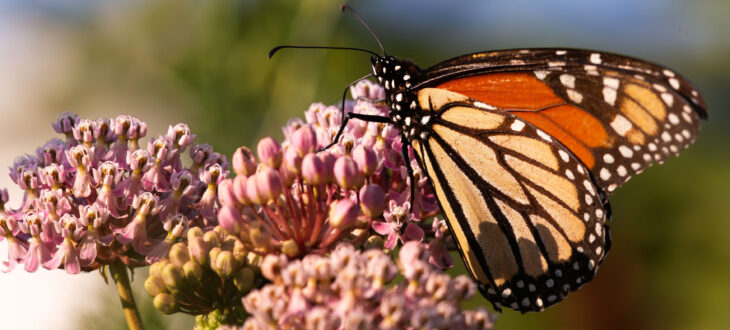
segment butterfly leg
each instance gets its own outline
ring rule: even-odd
[[[385,116],[369,115],[350,112],[345,115],[345,116],[341,125],[335,137],[331,143],[324,147],[319,149],[318,152],[323,151],[328,149],[333,145],[337,144],[343,132],[346,125],[350,119],[357,119],[362,120],[367,122],[390,123],[391,121],[390,117]]]
[[[402,154],[403,160],[405,164],[410,181],[410,210],[408,211],[412,212],[414,207],[415,199],[415,185],[416,185],[414,173],[411,164],[409,155],[408,150],[409,143],[406,139],[402,137]]]

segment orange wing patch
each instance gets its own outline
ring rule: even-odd
[[[492,74],[473,76],[452,80],[436,87],[462,94],[502,109],[516,110],[511,112],[538,127],[557,139],[566,146],[591,170],[595,165],[595,159],[589,148],[601,146],[611,146],[613,142],[605,130],[603,124],[595,117],[582,109],[566,104],[565,100],[556,95],[548,85],[528,73],[496,73]]]
[[[556,95],[546,84],[527,73],[494,73],[485,75],[471,76],[453,80],[444,83],[435,87],[462,94],[500,108],[510,109],[536,110],[555,105],[565,103],[565,101]]]

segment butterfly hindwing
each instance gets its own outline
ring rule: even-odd
[[[570,292],[591,280],[608,250],[607,203],[600,188],[596,187],[590,173],[572,152],[544,131],[514,115],[462,95],[435,88],[426,88],[418,91],[419,106],[430,116],[421,122],[420,130],[426,133],[411,142],[422,167],[428,174],[469,271],[478,280],[482,293],[498,307],[507,306],[520,311],[538,311],[561,300]]]

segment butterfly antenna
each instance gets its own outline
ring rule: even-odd
[[[348,50],[364,52],[377,57],[381,55],[366,49],[351,47],[344,47],[322,46],[308,46],[286,45],[282,45],[273,48],[269,51],[268,56],[269,59],[273,57],[279,50],[288,48],[299,49],[318,49],[341,50]]]
[[[353,8],[346,4],[342,4],[340,9],[344,12],[345,10],[349,10],[362,24],[372,36],[374,38],[382,52],[383,56],[387,55],[382,44],[374,32],[370,27],[364,20]]]

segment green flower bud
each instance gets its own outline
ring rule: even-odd
[[[161,277],[162,269],[170,262],[165,259],[163,259],[151,265],[150,268],[149,272],[150,276],[154,276]]]
[[[173,292],[179,289],[183,283],[184,279],[184,273],[181,267],[174,264],[170,263],[162,270],[162,275],[161,277],[165,285],[169,291]]]
[[[211,249],[208,256],[209,260],[209,268],[214,269],[215,269],[215,264],[217,260],[218,255],[222,252],[221,248],[217,247],[215,247]]]
[[[299,247],[297,243],[294,239],[289,239],[289,240],[282,242],[282,246],[281,248],[282,252],[288,256],[288,257],[293,258],[299,255],[300,251]]]
[[[178,266],[182,266],[191,259],[188,252],[188,246],[182,242],[178,242],[171,247],[169,254],[169,258],[171,262]]]
[[[203,230],[199,227],[192,227],[192,226],[188,229],[187,234],[187,240],[189,241],[196,237],[200,237],[202,238],[204,234]]]
[[[216,259],[215,266],[213,269],[217,273],[223,278],[227,278],[231,276],[235,271],[239,269],[241,265],[235,259],[230,251],[223,251],[218,254]]]
[[[209,231],[204,234],[203,239],[208,245],[208,246],[213,247],[220,246],[220,238],[218,233],[214,231]]]
[[[183,265],[183,269],[186,279],[188,283],[195,284],[199,283],[201,281],[203,274],[203,269],[201,265],[193,261],[189,261]]]
[[[165,288],[165,284],[163,280],[157,276],[151,275],[145,280],[144,285],[145,289],[150,296],[155,296],[161,293],[167,293],[167,289]]]
[[[165,314],[172,314],[178,312],[178,305],[175,299],[170,294],[162,293],[155,296],[153,300],[153,305],[160,311]]]
[[[382,237],[378,235],[372,235],[374,236],[370,236],[364,244],[364,249],[377,249],[382,250],[384,247],[384,241]]]
[[[238,290],[242,293],[246,294],[250,291],[254,284],[255,277],[255,273],[253,269],[249,267],[242,267],[235,275],[234,280],[234,284]]]
[[[201,265],[205,265],[208,261],[208,257],[210,250],[210,245],[204,241],[202,237],[194,237],[188,241],[188,250],[190,258],[195,261]]]

